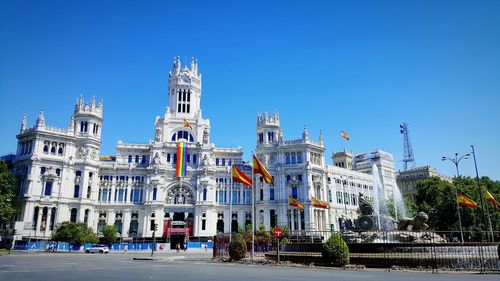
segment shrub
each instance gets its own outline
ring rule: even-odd
[[[246,256],[247,249],[245,241],[240,233],[236,233],[231,242],[229,246],[229,253],[232,260],[238,261],[242,259]]]
[[[346,243],[343,239],[338,233],[334,233],[323,245],[322,250],[322,256],[325,263],[330,265],[337,266],[343,266],[349,263],[349,250]]]

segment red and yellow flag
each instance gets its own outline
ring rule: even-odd
[[[253,156],[253,170],[255,174],[261,174],[263,177],[265,182],[269,184],[274,185],[273,178],[265,167],[258,159],[254,154]]]
[[[497,201],[495,199],[491,193],[487,190],[485,190],[485,197],[486,201],[490,202],[492,205],[494,211],[498,211],[499,209]]]
[[[458,193],[457,194],[457,201],[459,205],[460,206],[469,208],[474,209],[478,207],[478,205],[471,199],[462,194]]]
[[[238,182],[243,184],[247,186],[252,186],[252,180],[249,178],[240,170],[234,165],[232,167],[232,178],[234,182]]]
[[[318,198],[312,197],[311,198],[311,202],[314,207],[327,209],[329,208],[329,204],[327,202],[316,199]]]
[[[184,127],[188,128],[193,129],[192,127],[186,119],[184,119],[183,123],[184,121]]]
[[[341,131],[341,137],[347,140],[350,140],[350,138],[348,134],[342,130]]]
[[[301,210],[302,211],[304,210],[304,206],[294,198],[290,195],[289,196],[289,206],[292,206],[297,208]]]

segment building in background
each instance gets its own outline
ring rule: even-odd
[[[430,166],[424,166],[422,167],[418,167],[404,171],[400,171],[396,173],[396,178],[397,184],[404,198],[408,198],[413,199],[416,193],[416,186],[419,180],[426,179],[432,177],[438,177],[444,180],[451,182],[452,178],[446,176],[440,175],[436,169]]]
[[[172,247],[192,237],[208,238],[220,232],[227,233],[242,228],[251,223],[251,188],[232,182],[230,168],[234,163],[251,175],[251,171],[242,161],[243,153],[241,147],[232,148],[218,147],[210,141],[210,120],[203,118],[201,113],[202,81],[197,61],[192,58],[190,66],[182,66],[179,58],[175,58],[168,79],[168,105],[163,115],[155,120],[155,138],[147,143],[117,143],[115,156],[100,155],[101,135],[103,127],[103,102],[96,102],[93,97],[87,104],[81,96],[77,101],[67,128],[54,128],[47,125],[42,110],[34,126],[28,127],[26,116],[22,120],[14,166],[22,207],[17,217],[23,227],[16,232],[25,239],[49,239],[57,224],[66,221],[86,223],[99,233],[105,225],[115,225],[122,239],[144,238],[161,237],[171,242]],[[345,221],[353,221],[357,216],[359,194],[372,199],[373,188],[371,168],[374,163],[379,169],[387,189],[395,187],[393,158],[391,154],[378,150],[372,153],[333,155],[333,165],[326,165],[322,132],[317,140],[312,139],[305,127],[300,139],[284,140],[278,113],[270,115],[266,113],[257,115],[256,142],[256,154],[274,178],[274,185],[266,184],[260,176],[255,178],[256,224],[269,228],[288,225],[293,231],[328,231],[342,227]],[[176,167],[179,161],[178,146],[179,141],[186,142],[187,152],[183,152],[186,162],[186,174],[183,178],[176,177]],[[303,212],[289,205],[289,195],[305,205]]]

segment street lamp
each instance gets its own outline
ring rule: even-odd
[[[441,161],[445,161],[448,160],[454,163],[456,168],[456,173],[457,179],[460,175],[459,173],[459,169],[458,167],[461,160],[466,159],[470,156],[470,153],[465,154],[459,157],[458,158],[458,153],[455,153],[455,157],[454,158],[442,156]]]
[[[461,160],[466,159],[470,156],[470,153],[465,154],[459,157],[458,158],[458,153],[455,153],[455,158],[452,158],[443,156],[440,161],[444,161],[448,160],[454,163],[456,168],[456,173],[457,173],[456,177],[458,178],[460,176],[458,167]],[[456,198],[457,208],[457,212],[459,220],[460,232],[462,244],[464,241],[462,226],[460,211],[458,201]],[[458,193],[456,190],[456,197],[458,197]]]

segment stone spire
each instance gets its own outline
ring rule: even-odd
[[[25,129],[26,131],[27,123],[27,116],[26,113],[23,117],[21,125],[20,133],[22,133]]]
[[[93,95],[91,99],[91,110],[94,110],[96,106],[95,96]]]
[[[319,139],[320,145],[323,146],[324,139],[323,138],[323,134],[322,130],[320,130],[320,134]]]
[[[68,125],[68,130],[69,132],[73,132],[74,130],[74,116],[71,116],[70,121]]]
[[[304,125],[303,135],[301,136],[303,136],[303,140],[307,140],[309,137],[307,129],[307,127],[308,126]]]
[[[36,126],[37,128],[41,127],[45,127],[45,121],[44,114],[43,110],[41,110],[39,115],[37,119]]]

